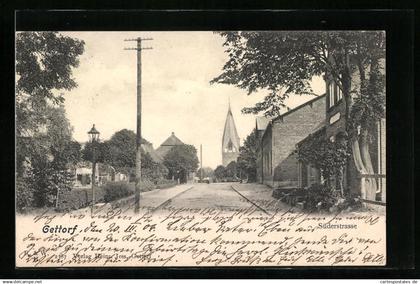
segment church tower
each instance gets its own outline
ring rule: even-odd
[[[223,166],[227,166],[231,161],[236,161],[239,154],[240,140],[236,128],[231,110],[230,105],[230,101],[227,115],[225,123],[223,136],[222,141],[222,162]]]

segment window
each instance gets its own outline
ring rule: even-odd
[[[329,107],[331,107],[335,104],[334,97],[334,83],[332,82],[331,81],[328,88],[329,98]]]
[[[342,98],[342,92],[340,88],[338,87],[334,81],[331,81],[328,86],[329,108],[330,106],[330,108],[339,102]]]
[[[340,87],[336,85],[335,88],[336,86],[335,90],[336,88],[336,102],[340,101],[342,98],[342,92],[340,88],[338,88]]]
[[[233,145],[232,141],[230,139],[227,145],[227,147],[225,151],[228,152],[235,152],[236,150],[234,146]]]

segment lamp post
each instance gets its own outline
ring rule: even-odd
[[[91,183],[92,189],[92,200],[91,215],[93,215],[93,207],[95,203],[95,189],[94,191],[96,168],[96,144],[99,140],[99,138],[100,132],[95,128],[95,124],[94,123],[91,129],[88,133],[89,137],[89,141],[92,145],[92,179]]]

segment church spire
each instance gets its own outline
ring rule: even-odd
[[[240,140],[237,131],[233,116],[231,110],[230,99],[229,97],[228,104],[228,110],[226,119],[224,129],[222,140],[222,153],[223,165],[226,166],[231,162],[236,160],[239,154]]]

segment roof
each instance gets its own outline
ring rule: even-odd
[[[270,121],[270,118],[268,118],[264,116],[258,116],[260,117],[256,117],[256,129],[259,130],[265,130]]]
[[[180,139],[175,136],[174,132],[173,131],[170,137],[169,137],[157,148],[155,152],[160,158],[161,161],[163,158],[169,151],[173,146],[181,145],[185,145],[184,144]]]
[[[326,92],[325,94],[318,96],[298,106],[293,109],[289,110],[285,113],[274,118],[268,121],[266,126],[265,129],[260,129],[263,130],[264,130],[262,137],[264,137],[268,128],[270,127],[272,122],[279,119],[283,119],[283,118],[291,113],[300,109],[304,107],[305,106],[309,105],[320,99],[325,97],[326,96]],[[317,126],[316,130],[313,131],[313,133],[319,130],[324,126],[324,122],[320,123],[322,124],[321,126]]]
[[[161,145],[162,146],[169,146],[182,145],[184,144],[180,139],[175,136],[174,132],[172,132],[171,136],[166,139]]]
[[[150,143],[143,143],[141,146],[145,153],[148,153],[150,155],[154,162],[161,163],[162,161],[162,159],[156,151],[155,149],[154,151],[152,144]]]

